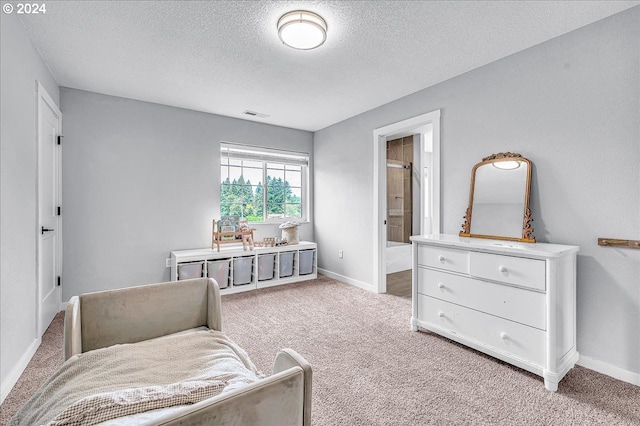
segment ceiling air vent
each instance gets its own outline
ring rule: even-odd
[[[246,109],[243,113],[243,114],[256,117],[262,118],[266,118],[270,117],[270,115],[253,111],[247,110]]]

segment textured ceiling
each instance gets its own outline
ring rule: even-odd
[[[634,6],[640,1],[213,1],[48,1],[46,15],[20,15],[34,43],[43,56],[59,85],[68,87],[312,131],[320,129]],[[301,8],[319,13],[328,22],[328,38],[324,45],[313,51],[300,51],[284,46],[277,37],[276,22],[284,12]],[[269,118],[251,118],[241,114],[245,109],[270,114]]]

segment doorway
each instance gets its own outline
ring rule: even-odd
[[[408,227],[411,235],[416,235],[440,232],[440,110],[431,112],[374,130],[373,134],[375,146],[374,153],[374,285],[379,293],[387,293],[387,273],[404,273],[404,277],[400,277],[406,287],[412,264],[410,242],[405,236]],[[389,176],[388,169],[388,142],[398,145],[397,139],[401,139],[404,147],[405,140],[413,143],[411,166],[407,168],[404,150],[402,160],[391,158],[392,169],[397,168],[398,160],[402,170],[409,170],[408,176],[411,196],[410,210],[411,221],[406,219],[406,213],[399,214],[400,200],[397,187],[387,187],[389,179],[400,179]],[[402,210],[407,206],[405,191],[409,191],[402,185]],[[402,241],[395,241],[400,234],[397,217],[402,217]],[[403,181],[407,172],[402,171]]]
[[[61,133],[62,115],[55,103],[39,82],[38,85],[37,158],[38,169],[37,188],[38,197],[37,238],[37,260],[38,306],[36,323],[38,327],[36,331],[38,337],[42,336],[55,316],[61,309],[60,273],[61,267],[61,256],[60,199],[61,163],[59,137]]]
[[[386,158],[386,184],[387,190],[386,197],[387,207],[386,212],[387,228],[386,261],[387,274],[400,272],[411,268],[411,245],[410,236],[413,235],[414,229],[420,229],[419,220],[419,204],[414,206],[414,201],[419,201],[420,195],[419,191],[420,185],[419,176],[413,172],[420,169],[419,160],[420,135],[416,134],[392,139],[387,137]]]
[[[410,237],[420,226],[419,204],[414,207],[414,201],[420,201],[420,177],[414,170],[420,171],[420,135],[416,134],[393,139],[387,138],[386,160],[387,212],[386,277],[388,294],[407,298],[411,298],[411,244]]]

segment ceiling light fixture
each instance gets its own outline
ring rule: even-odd
[[[301,10],[285,13],[278,21],[277,25],[279,38],[286,45],[293,48],[301,50],[308,50],[316,48],[323,44],[326,39],[327,25],[324,19],[320,16],[312,12]]]

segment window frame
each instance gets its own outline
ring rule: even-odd
[[[262,189],[262,221],[249,221],[250,224],[277,224],[292,220],[307,224],[310,220],[309,179],[309,165],[310,155],[305,152],[299,152],[223,142],[220,147],[220,175],[218,191],[219,195],[219,213],[222,218],[222,211],[223,169],[227,167],[227,176],[230,180],[229,187],[231,187],[231,160],[239,160],[242,176],[244,175],[244,167],[243,160],[262,162],[262,181],[260,185]],[[267,218],[268,194],[267,178],[268,174],[268,162],[283,165],[283,179],[286,183],[287,166],[300,166],[300,203],[301,217],[288,216],[277,218]],[[285,198],[282,204],[285,215],[287,203]],[[225,164],[224,158],[228,159]],[[294,189],[298,189],[297,185]]]

